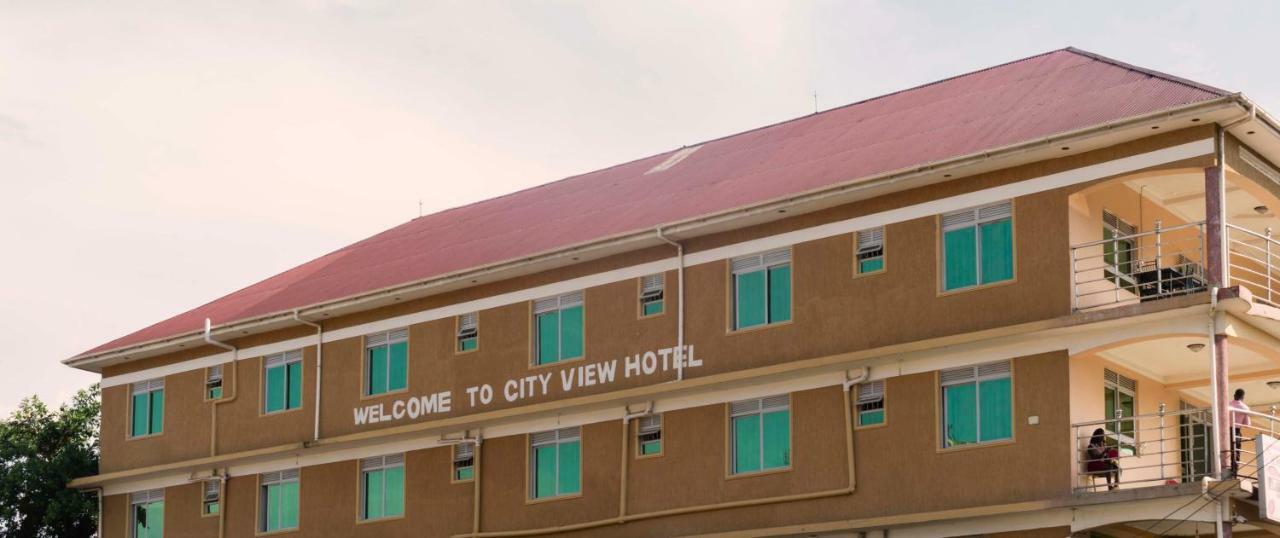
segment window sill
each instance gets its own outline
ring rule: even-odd
[[[360,401],[373,400],[379,399],[385,397],[398,395],[408,393],[410,388],[406,387],[405,388],[392,391],[388,391],[375,394],[363,395],[361,396]]]
[[[652,454],[643,454],[637,453],[635,457],[636,460],[643,460],[654,459],[659,458],[665,455],[665,451],[659,451],[658,453]]]
[[[300,527],[294,527],[294,528],[274,530],[272,531],[255,531],[255,536],[271,536],[295,533],[300,531]]]
[[[472,354],[478,352],[480,349],[478,345],[476,347],[468,350],[459,350],[455,348],[454,356],[456,356]]]
[[[883,428],[888,426],[887,421],[876,424],[866,425],[857,425],[853,428],[856,430],[871,430]]]
[[[301,411],[305,408],[301,406],[300,407],[288,409],[273,411],[264,411],[260,412],[259,417],[272,417],[284,415],[295,412]]]
[[[538,369],[551,368],[567,363],[573,363],[583,361],[585,358],[585,353],[583,356],[572,358],[564,359],[554,362],[543,364],[535,364],[531,363],[529,367],[530,370]]]
[[[794,323],[794,319],[791,319],[779,322],[753,326],[745,328],[731,329],[726,332],[727,336],[752,333],[773,328],[788,326]]]
[[[881,275],[885,274],[888,270],[884,268],[873,271],[867,272],[859,272],[855,266],[852,278],[856,279]]]
[[[1016,442],[1014,438],[1000,440],[960,445],[936,449],[938,453],[962,452],[968,450],[1012,445]]]
[[[525,503],[527,505],[531,505],[540,504],[577,499],[582,497],[582,492],[556,496],[551,497],[537,498],[532,499],[526,498]]]
[[[790,472],[794,469],[792,465],[778,468],[734,474],[732,473],[725,476],[726,480],[732,480],[765,476]]]
[[[362,525],[396,521],[404,519],[405,515],[401,514],[396,516],[388,516],[370,519],[358,519],[356,523],[358,525]]]
[[[125,441],[136,441],[157,438],[163,436],[164,432],[150,434],[135,436],[128,436]]]
[[[942,297],[963,294],[969,292],[1005,286],[1019,282],[1016,276],[1013,278],[997,282],[983,284],[950,290],[940,290],[937,294],[938,297]]]

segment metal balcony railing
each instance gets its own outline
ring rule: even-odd
[[[1158,413],[1082,422],[1072,425],[1075,434],[1076,470],[1075,492],[1106,491],[1110,489],[1154,486],[1196,481],[1211,473],[1211,411],[1207,409],[1188,409],[1166,412],[1163,403]]]
[[[1242,478],[1257,479],[1258,469],[1258,454],[1255,440],[1260,433],[1274,437],[1280,434],[1280,417],[1276,416],[1276,406],[1271,406],[1268,414],[1251,411],[1245,412],[1229,410],[1232,415],[1244,415],[1248,417],[1249,425],[1234,425],[1232,431],[1233,446],[1228,460],[1231,464],[1235,475]]]
[[[1255,300],[1261,301],[1273,306],[1280,306],[1280,280],[1277,273],[1280,269],[1280,242],[1273,238],[1272,229],[1268,228],[1261,234],[1227,222],[1227,240],[1230,253],[1228,259],[1231,284],[1248,288],[1253,294]]]
[[[1087,310],[1135,303],[1191,293],[1207,288],[1204,273],[1204,222],[1200,221],[1162,229],[1158,221],[1153,231],[1111,237],[1071,246],[1073,310]]]

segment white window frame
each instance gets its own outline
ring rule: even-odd
[[[136,506],[150,504],[158,502],[164,502],[164,488],[160,488],[150,490],[135,492],[130,494],[129,521],[129,536],[132,538],[137,536],[137,514]]]
[[[983,283],[982,268],[982,241],[978,229],[981,225],[1002,220],[1006,218],[1012,220],[1014,215],[1012,199],[993,203],[941,215],[939,242],[942,264],[938,273],[940,288],[946,292],[965,290],[991,285],[996,283]],[[975,261],[976,281],[973,285],[948,289],[946,285],[947,251],[945,247],[945,236],[946,232],[970,227],[975,227]],[[1016,278],[1016,247],[1013,247],[1015,257],[1013,261],[1014,269],[1014,278]],[[1012,241],[1016,242],[1016,230],[1012,230]]]
[[[464,442],[453,445],[453,455],[451,467],[451,482],[465,482],[474,480],[475,448],[475,443],[469,442]],[[472,468],[472,477],[463,479],[458,479],[458,471],[465,468]]]
[[[739,275],[761,271],[765,273],[764,315],[765,323],[745,328],[765,327],[780,322],[771,320],[769,314],[771,309],[768,271],[773,268],[792,264],[792,247],[786,247],[765,252],[733,258],[730,262],[732,283],[731,284],[731,298],[733,331],[744,329],[739,321],[738,294],[738,279]],[[788,305],[790,310],[794,310],[794,286],[792,286],[792,304]],[[793,311],[790,317],[794,317]]]
[[[856,275],[872,274],[884,271],[885,251],[884,238],[885,228],[882,226],[858,231],[855,235],[855,246],[854,261]],[[865,259],[874,259],[879,258],[882,262],[882,267],[874,271],[862,272],[860,263]],[[876,250],[880,253],[872,255]]]
[[[532,332],[533,350],[532,365],[539,366],[558,363],[567,360],[576,360],[585,357],[585,294],[582,290],[535,300],[533,306]],[[554,362],[540,363],[538,354],[541,350],[540,342],[541,336],[537,326],[537,320],[539,315],[552,312],[559,312],[576,306],[583,306],[583,342],[584,352],[583,356],[566,358],[558,356]],[[559,315],[557,319],[557,328],[556,333],[558,354],[563,354],[563,344],[560,340],[563,329],[563,316]]]
[[[259,533],[274,533],[300,529],[301,517],[301,501],[300,472],[298,468],[277,471],[259,474],[258,497],[258,518],[257,527]],[[271,531],[267,531],[267,516],[268,512],[267,505],[268,499],[266,495],[267,486],[288,483],[299,483],[298,516],[298,526],[292,527],[282,527]]]
[[[640,312],[641,317],[657,316],[665,312],[665,273],[659,273],[650,275],[641,278],[639,302]],[[660,301],[663,301],[662,311],[654,314],[645,314],[644,309],[647,304]]]
[[[887,423],[887,406],[885,396],[885,384],[884,380],[877,380],[859,384],[856,403],[857,420],[856,427],[863,427],[878,426]],[[862,417],[864,413],[870,412],[881,411],[886,413],[883,420],[879,423],[866,425],[862,424]],[[870,408],[864,408],[864,406],[873,405],[878,403],[880,407]]]
[[[154,426],[150,424],[151,412],[151,402],[150,393],[152,392],[165,390],[165,379],[161,377],[138,382],[131,384],[130,389],[128,424],[127,429],[129,438],[136,439],[144,438],[159,435],[163,433],[164,417],[166,413],[162,413],[160,419],[160,427],[158,432],[153,432]],[[134,401],[134,396],[145,393],[148,394],[148,407],[147,411],[148,417],[148,424],[153,427],[149,428],[147,434],[137,435],[133,435]],[[162,398],[162,405],[164,405],[163,399],[168,397],[166,393]]]
[[[261,375],[262,395],[262,411],[263,415],[281,413],[295,409],[301,408],[301,403],[298,408],[289,408],[288,403],[288,389],[289,385],[288,374],[288,365],[295,363],[301,363],[303,359],[303,352],[299,349],[269,355],[264,357],[262,361],[263,366]],[[285,383],[284,408],[273,411],[267,410],[268,398],[267,370],[275,367],[284,367],[286,378]],[[302,368],[299,368],[299,375],[302,375]],[[300,395],[299,401],[303,400]]]
[[[223,379],[223,365],[214,365],[206,369],[205,394],[205,400],[212,400],[221,399],[225,394],[225,387]],[[210,391],[215,388],[224,389],[222,395],[217,398],[210,398]]]
[[[790,393],[738,401],[730,403],[729,423],[730,443],[729,466],[731,475],[742,475],[753,474],[792,467],[792,460],[790,456],[787,465],[783,467],[765,468],[764,463],[765,442],[764,437],[764,414],[784,410],[788,411],[788,421],[789,425],[788,444],[792,444],[794,432],[790,425],[792,421]],[[760,462],[758,470],[748,471],[739,471],[735,468],[737,460],[737,453],[736,433],[734,429],[734,419],[753,415],[759,416],[758,440]]]
[[[993,443],[1006,442],[1012,439],[1012,431],[1010,438],[990,440],[979,439],[974,443],[947,446],[947,410],[946,387],[970,383],[975,384],[975,435],[981,436],[981,393],[977,387],[983,381],[1010,378],[1010,391],[1013,391],[1012,380],[1012,360],[1003,360],[968,366],[946,369],[939,372],[940,388],[940,398],[942,406],[941,425],[941,444],[944,449],[967,446],[979,446]],[[1016,407],[1010,410],[1010,424],[1014,426],[1014,420],[1016,413]]]
[[[369,518],[366,504],[368,495],[366,474],[371,472],[397,468],[405,469],[405,455],[400,453],[361,459],[359,463],[360,469],[358,508],[360,521],[375,521],[383,519],[400,517],[404,515],[386,515],[386,496],[384,490],[382,511],[384,515],[376,518]],[[402,492],[402,503],[407,495],[407,472],[404,477],[406,483],[401,485],[406,491]],[[384,489],[385,491],[385,474],[384,476]],[[406,507],[402,506],[402,511]]]
[[[1104,368],[1104,390],[1116,392],[1115,405],[1120,406],[1119,395],[1124,394],[1132,397],[1135,415],[1137,414],[1138,405],[1137,392],[1137,381],[1108,368]],[[1117,419],[1113,415],[1105,417],[1109,424],[1114,424],[1118,426],[1120,422],[1132,422],[1134,427],[1134,436],[1122,434],[1117,427],[1108,433],[1122,445],[1133,447],[1137,446],[1136,438],[1138,434],[1137,429],[1137,418],[1131,417]]]
[[[479,345],[478,338],[478,311],[457,316],[457,331],[455,337],[455,353],[463,353],[477,350]],[[470,350],[461,350],[462,341],[469,338],[475,338],[476,343],[476,347]]]
[[[665,442],[663,436],[663,415],[660,413],[641,416],[637,419],[636,444],[637,457],[651,457],[663,454],[665,451]],[[655,454],[642,454],[643,444],[654,441],[660,442],[659,452]]]
[[[222,484],[221,480],[213,479],[215,480],[204,480],[202,486],[201,516],[214,516],[218,513],[210,513],[208,509],[210,505],[217,504],[220,513],[222,508],[221,503],[221,496]]]
[[[362,369],[361,392],[363,397],[372,397],[404,391],[408,390],[408,358],[406,354],[406,384],[404,388],[393,390],[389,388],[391,377],[391,357],[390,346],[401,342],[408,343],[408,328],[399,328],[365,335],[362,362]],[[388,382],[388,390],[377,393],[372,393],[369,386],[371,379],[370,350],[379,347],[386,347],[386,378]]]
[[[556,498],[573,495],[581,494],[583,476],[581,467],[583,462],[583,448],[581,444],[581,426],[574,426],[529,434],[528,463],[528,498],[532,500],[539,500]],[[574,493],[560,493],[560,464],[559,445],[579,440],[579,491]],[[536,449],[551,445],[556,446],[556,471],[553,473],[556,481],[553,488],[554,494],[546,497],[537,497],[537,470]]]

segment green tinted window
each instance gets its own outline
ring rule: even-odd
[[[881,424],[884,423],[885,418],[884,409],[875,409],[877,410],[865,411],[859,412],[859,425],[865,426]]]
[[[1012,220],[1007,218],[1002,220],[981,225],[982,253],[981,282],[985,284],[1013,279],[1013,243]]]
[[[979,412],[979,422],[980,426],[979,437],[980,441],[991,441],[1012,438],[1012,397],[1011,379],[1007,378],[987,380],[979,382],[978,387],[980,407]]]
[[[531,496],[536,499],[575,494],[581,492],[581,441],[575,427],[562,430],[533,434],[530,439],[533,444],[531,451]]]
[[[732,419],[734,439],[734,473],[743,473],[757,471],[761,468],[760,416],[753,414]]]
[[[260,530],[268,532],[280,530],[297,528],[299,520],[299,483],[295,480],[263,485],[261,489],[261,515]]]
[[[1012,439],[1013,432],[1012,385],[1010,363],[1002,362],[942,371],[943,421],[943,446],[947,447]]]
[[[131,435],[136,437],[150,434],[150,415],[149,406],[150,400],[148,392],[140,394],[134,394],[132,398],[131,415]]]
[[[771,267],[768,271],[769,283],[769,323],[776,323],[791,320],[791,269],[789,265]]]
[[[661,440],[653,441],[641,443],[641,455],[650,455],[657,454],[661,452]]]
[[[366,395],[371,395],[385,393],[388,389],[387,360],[387,346],[379,346],[367,350],[368,359],[366,376],[367,380],[366,387]]]
[[[770,469],[790,466],[790,423],[788,410],[775,411],[763,414],[763,441],[762,445],[763,459],[762,469]]]
[[[469,466],[465,467],[460,467],[455,469],[454,481],[463,481],[472,479],[474,475],[473,467]]]
[[[945,268],[944,283],[945,289],[950,290],[973,286],[977,284],[976,243],[975,228],[969,227],[945,232],[943,240]]]
[[[560,323],[561,327],[560,334],[560,360],[579,358],[583,356],[584,309],[582,305],[578,305],[560,310]]]
[[[643,303],[642,310],[642,315],[647,316],[659,314],[663,312],[663,300],[657,300]]]
[[[271,412],[280,411],[285,409],[286,396],[286,367],[283,365],[266,368],[266,375],[265,389],[266,393],[266,412]]]
[[[767,319],[766,304],[766,275],[764,270],[735,275],[735,297],[737,328],[748,328],[766,323]]]
[[[556,496],[556,461],[557,449],[555,445],[537,447],[534,449],[535,479],[534,494],[535,498],[543,498]]]
[[[559,311],[553,311],[536,315],[537,335],[537,351],[536,364],[548,364],[560,361],[559,328]]]
[[[407,341],[394,343],[389,346],[390,350],[388,381],[387,387],[389,391],[404,390],[407,386],[407,368],[408,364],[407,347]]]
[[[385,513],[385,486],[384,481],[385,475],[385,471],[381,470],[364,472],[365,478],[365,496],[364,519],[376,519],[384,517]]]
[[[157,502],[132,504],[133,516],[134,538],[163,538],[164,508],[164,501]]]
[[[476,349],[478,344],[478,337],[467,337],[459,340],[459,351],[468,351]]]
[[[163,380],[152,380],[131,385],[130,418],[129,434],[134,437],[158,434],[163,432],[164,402],[164,395]]]
[[[859,273],[869,273],[878,271],[884,268],[884,260],[881,256],[877,258],[873,258],[861,260],[859,262]]]
[[[954,446],[973,443],[977,442],[977,391],[974,382],[944,387],[945,422],[946,446]]]

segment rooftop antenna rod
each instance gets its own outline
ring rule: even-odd
[[[814,114],[818,113],[818,94],[816,91],[813,93],[814,107]]]
[[[423,203],[421,198],[419,198],[418,203],[418,218],[422,217],[422,215]]]

